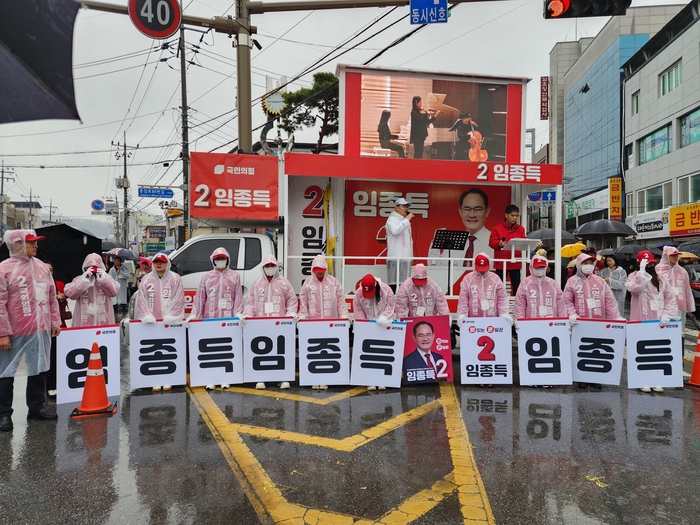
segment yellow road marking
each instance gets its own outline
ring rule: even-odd
[[[356,387],[334,395],[322,398],[290,393],[283,390],[257,390],[252,388],[236,387],[231,387],[225,391],[251,395],[255,395],[295,401],[319,405],[328,405],[357,395],[362,393],[367,392],[366,387]],[[203,387],[197,387],[192,390],[197,390]]]

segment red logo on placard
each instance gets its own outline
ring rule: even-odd
[[[278,321],[277,320],[275,324],[278,325],[281,323]]]
[[[96,330],[96,335],[100,335],[101,333],[101,332],[99,329],[97,332]]]
[[[331,324],[330,322],[329,327],[333,327],[334,326],[332,322]]]
[[[612,326],[609,324],[605,326],[607,327],[605,328],[609,328]]]
[[[475,333],[476,331],[476,327],[474,326],[470,326],[469,329],[469,333]]]
[[[222,327],[225,327],[226,325],[225,321],[223,324],[222,322]]]
[[[549,326],[553,326],[553,322],[551,322],[550,321]]]
[[[492,326],[488,326],[486,330],[488,334],[489,333],[493,333],[494,331],[494,327]]]

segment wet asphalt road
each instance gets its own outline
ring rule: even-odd
[[[700,468],[700,391],[668,388],[664,394],[644,394],[621,387],[603,387],[602,391],[577,391],[575,387],[531,388],[514,386],[483,389],[458,384],[369,392],[361,388],[332,388],[324,392],[294,386],[286,392],[273,388],[260,392],[246,386],[210,392],[175,387],[171,393],[128,392],[128,350],[122,352],[123,393],[116,416],[71,421],[72,404],[58,406],[58,422],[25,421],[24,376],[16,378],[14,431],[0,434],[0,524],[225,524],[270,523],[366,524],[370,523],[431,525],[467,523],[530,524],[695,524],[700,522],[700,505],[694,475]],[[689,335],[686,349],[695,349]]]

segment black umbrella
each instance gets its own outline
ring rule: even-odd
[[[550,228],[529,232],[527,235],[528,238],[533,239],[538,239],[546,243],[546,241],[555,241],[555,236],[556,230]],[[561,232],[561,238],[564,244],[574,243],[578,241],[578,238],[571,233],[565,230]]]
[[[115,248],[108,251],[104,253],[111,258],[119,257],[123,260],[129,260],[138,261],[140,257],[130,251],[124,248]]]
[[[696,252],[700,251],[700,241],[696,240],[684,242],[678,245],[679,251]]]
[[[66,224],[60,224],[36,229],[37,235],[46,237],[45,241],[39,241],[37,257],[42,260],[50,260],[54,266],[54,279],[66,283],[82,273],[82,265],[86,256],[91,253],[100,253],[100,239]],[[7,244],[3,244],[0,248],[0,260],[6,260],[9,256]]]
[[[0,2],[0,91],[0,123],[17,122],[44,119],[79,119],[75,98],[72,71],[72,55],[73,29],[80,3],[74,0],[11,0]]]
[[[639,252],[646,250],[650,251],[655,255],[660,257],[662,255],[662,251],[656,248],[638,245],[636,244],[630,244],[622,246],[615,251],[615,254],[623,255],[629,253],[635,257]]]
[[[102,240],[102,252],[106,252],[115,248],[125,248],[125,246],[121,243],[115,241],[107,240]]]
[[[576,233],[579,237],[592,236],[613,236],[617,237],[636,236],[637,232],[625,223],[607,219],[601,219],[597,220],[591,221],[580,226]]]

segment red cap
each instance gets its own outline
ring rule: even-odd
[[[229,259],[228,258],[225,254],[217,254],[212,257],[213,260]]]
[[[42,241],[46,239],[46,237],[44,236],[37,236],[32,234],[28,234],[25,238],[25,242]]]
[[[479,254],[475,259],[475,268],[478,270],[489,270],[490,266],[490,262],[488,257],[487,256],[483,254]]]
[[[321,267],[315,267],[311,269],[314,274],[321,274],[326,272],[326,269]]]
[[[547,259],[541,256],[535,256],[532,261],[532,267],[535,268],[540,268],[547,267],[548,263]]]
[[[375,277],[371,274],[367,274],[362,278],[361,282],[362,294],[364,298],[370,298],[374,297],[376,290],[377,282]]]
[[[637,261],[639,264],[642,260],[646,260],[649,262],[654,262],[654,263],[658,262],[655,258],[653,253],[651,251],[645,250],[640,252],[637,255]]]
[[[675,247],[670,247],[669,251],[668,249],[667,251],[667,255],[670,256],[675,255],[679,255],[681,252]]]
[[[168,262],[168,259],[166,255],[162,253],[158,253],[160,254],[156,254],[153,258],[153,262]]]
[[[424,286],[427,282],[428,278],[427,271],[424,264],[417,264],[413,266],[411,275],[413,283],[418,286]]]

